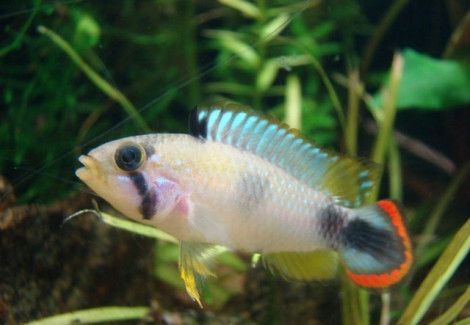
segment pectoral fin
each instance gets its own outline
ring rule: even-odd
[[[321,251],[305,252],[291,252],[273,253],[267,254],[262,257],[264,266],[274,274],[278,274],[288,280],[299,281],[317,281],[328,280],[336,277],[339,266],[339,260],[338,255],[335,251],[329,250],[319,250]]]
[[[197,301],[201,308],[202,308],[201,298],[199,293],[202,288],[204,279],[208,276],[216,276],[212,271],[214,266],[216,257],[227,249],[225,247],[203,243],[191,242],[183,242],[180,243],[180,256],[179,263],[180,275],[185,284],[186,289],[191,298]]]

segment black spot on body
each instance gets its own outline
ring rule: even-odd
[[[134,185],[137,190],[139,195],[142,199],[141,203],[139,207],[139,210],[143,218],[149,221],[156,212],[156,208],[158,200],[158,195],[154,189],[148,189],[148,185],[142,173],[137,172],[131,174],[130,177]]]
[[[199,113],[196,105],[192,110],[191,110],[189,118],[189,130],[191,135],[197,138],[206,138],[207,136],[207,116],[200,120],[199,117]]]
[[[253,174],[249,173],[245,173],[239,183],[238,188],[242,202],[244,202],[243,208],[247,214],[248,213],[262,202],[263,202],[266,196],[269,189],[269,179]]]
[[[346,221],[346,216],[339,211],[333,204],[329,204],[326,208],[321,211],[320,218],[320,226],[321,232],[326,241],[334,248],[336,248],[338,244],[338,239]]]
[[[381,229],[361,219],[352,219],[344,228],[341,234],[341,240],[346,247],[355,249],[368,254],[380,261],[386,261],[389,263],[398,264],[405,260],[404,251],[405,253],[405,248],[400,237],[385,229]]]

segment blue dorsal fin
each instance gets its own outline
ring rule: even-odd
[[[289,173],[296,178],[317,190],[325,192],[337,203],[349,207],[356,207],[362,205],[376,183],[378,175],[378,165],[364,159],[341,155],[324,149],[314,142],[304,136],[298,131],[270,116],[264,116],[248,107],[226,101],[222,101],[196,107],[191,111],[189,124],[190,134],[196,137],[224,143],[250,152],[259,156]]]

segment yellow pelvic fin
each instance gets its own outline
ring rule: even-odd
[[[227,249],[225,247],[203,243],[191,242],[183,242],[180,243],[180,256],[179,263],[180,275],[184,282],[187,291],[191,298],[195,300],[199,305],[202,308],[201,298],[199,293],[202,288],[204,279],[208,276],[216,276],[212,271],[214,266],[216,257]]]
[[[272,273],[281,275],[285,279],[293,281],[318,281],[327,280],[337,277],[339,266],[339,258],[337,253],[332,250],[318,250],[320,251],[306,252],[292,252],[272,253],[263,255],[263,264]]]

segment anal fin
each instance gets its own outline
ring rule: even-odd
[[[337,253],[332,250],[317,250],[319,251],[305,252],[291,252],[271,253],[263,255],[263,263],[266,268],[273,273],[281,275],[285,279],[293,281],[302,281],[306,282],[311,281],[322,281],[331,279],[337,276],[339,268],[339,258]]]

